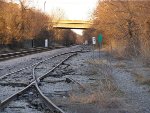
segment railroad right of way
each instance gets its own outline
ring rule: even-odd
[[[47,108],[53,113],[64,113],[64,111],[62,110],[53,103],[49,98],[45,96],[40,87],[44,82],[42,84],[41,81],[48,76],[50,76],[49,74],[54,71],[55,71],[55,69],[61,65],[67,60],[71,57],[77,54],[78,52],[88,52],[86,49],[85,51],[83,50],[84,48],[82,47],[73,47],[69,50],[63,51],[63,52],[40,61],[32,64],[32,65],[24,67],[19,69],[5,74],[0,76],[2,77],[0,79],[1,80],[0,84],[2,88],[3,88],[7,87],[7,91],[6,89],[7,94],[4,93],[5,97],[1,96],[1,100],[0,109],[5,113],[5,109],[7,112],[11,112],[11,110],[8,110],[8,111],[4,108],[11,108],[9,105],[10,102],[16,103],[15,102],[16,99],[22,100],[20,96],[25,95],[26,93],[29,95],[36,95],[35,97],[37,97],[39,96],[39,94],[43,101],[46,106],[45,108]],[[65,78],[67,83],[69,79],[69,83],[71,82],[76,83],[81,87],[80,83],[76,82],[76,81],[69,78]],[[12,92],[10,86],[17,89],[16,91]],[[16,87],[16,82],[19,81],[17,86]],[[34,92],[38,92],[38,96],[37,93]],[[14,84],[13,85],[13,86],[10,85]],[[24,84],[24,86],[21,85]],[[36,89],[36,91],[33,90]],[[26,98],[28,98],[27,95]],[[57,59],[52,59],[55,58]],[[2,94],[3,96],[3,91]],[[64,82],[63,80],[62,82]],[[8,106],[10,107],[7,107]]]

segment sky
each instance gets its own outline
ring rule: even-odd
[[[88,20],[90,16],[90,15],[95,7],[98,0],[30,0],[32,1],[34,5],[33,6],[42,10],[43,12],[44,10],[44,2],[45,4],[45,11],[48,13],[52,12],[53,10],[58,9],[62,10],[65,14],[65,16],[67,19],[82,20]]]
[[[52,14],[50,13],[55,12],[56,8],[57,10],[59,9],[64,13],[64,17],[66,17],[63,19],[79,20],[88,20],[90,19],[90,15],[91,15],[93,11],[96,6],[96,3],[99,1],[97,0],[29,0],[30,2],[30,7],[34,7],[38,9],[39,9],[44,12],[44,2],[45,4],[45,12],[49,14]],[[82,34],[82,30],[73,30],[77,33]]]

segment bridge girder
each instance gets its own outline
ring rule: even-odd
[[[53,22],[53,26],[54,28],[65,29],[86,29],[90,28],[91,24],[91,22],[90,21],[76,20],[59,20],[58,22],[56,21]]]
[[[53,26],[54,28],[67,29],[86,29],[90,28],[90,25],[88,24],[58,24]]]

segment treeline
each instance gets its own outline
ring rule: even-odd
[[[93,15],[93,24],[92,28],[84,32],[85,37],[89,37],[96,36],[100,33],[102,33],[104,37],[104,41],[103,42],[104,44],[109,46],[111,51],[112,52],[113,52],[117,55],[123,57],[127,56],[130,57],[136,57],[138,56],[144,58],[145,60],[149,60],[150,56],[150,1],[133,1],[127,0],[125,1],[99,1],[99,2],[95,11]]]
[[[40,44],[41,40],[45,39],[49,39],[50,44],[55,43],[60,43],[67,46],[73,43],[75,43],[75,40],[74,39],[76,38],[75,33],[74,33],[70,30],[63,30],[53,29],[52,21],[54,16],[50,16],[38,10],[33,8],[29,8],[27,4],[29,4],[24,0],[19,0],[20,4],[18,4],[10,2],[9,3],[4,0],[0,0],[0,45],[2,46],[6,45],[21,46],[23,41],[28,40],[36,40],[33,42],[36,42]],[[58,16],[60,15],[55,15]]]

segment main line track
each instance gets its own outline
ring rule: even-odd
[[[2,54],[0,54],[0,61],[2,61],[7,60],[12,58],[21,57],[27,55],[38,53],[51,50],[54,49],[62,48],[62,46],[57,46],[59,47],[55,46],[57,47],[47,47],[49,48],[44,47],[40,47],[28,49],[20,50],[22,51],[13,52]]]

